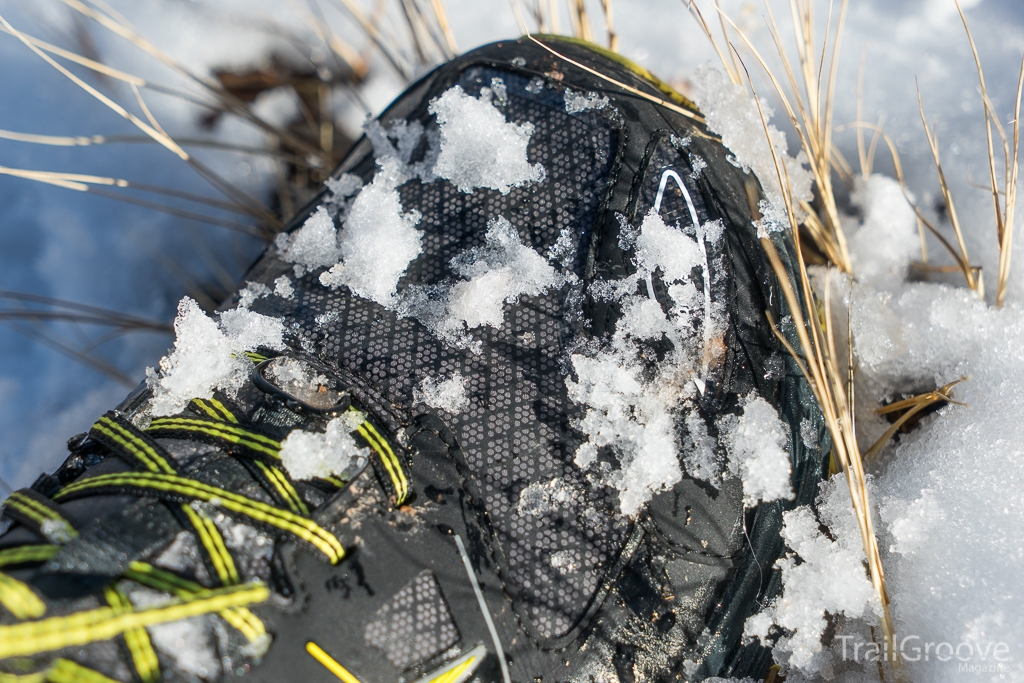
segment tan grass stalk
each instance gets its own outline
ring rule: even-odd
[[[618,52],[619,37],[615,31],[612,0],[602,0],[602,8],[605,20],[605,25],[608,41],[608,49],[614,52]]]
[[[915,202],[906,183],[899,154],[894,142],[880,125],[859,121],[848,125],[852,127],[866,128],[874,131],[878,139],[884,141],[889,150],[894,166],[894,172],[903,192],[905,199],[915,212],[918,221],[919,227],[923,226],[935,237],[956,262],[956,267],[934,266],[928,264],[927,260],[918,265],[918,269],[924,272],[952,272],[971,273],[973,277],[978,278],[981,269],[977,266],[970,265],[966,254],[962,252],[948,240]],[[925,247],[922,239],[922,253],[926,255]],[[848,126],[843,126],[836,129],[841,131]],[[873,160],[873,154],[869,154],[869,160]]]
[[[895,635],[887,588],[871,511],[871,505],[860,448],[856,441],[852,389],[852,342],[844,373],[838,357],[831,306],[830,271],[826,271],[823,319],[813,314],[805,321],[802,310],[817,311],[817,301],[812,289],[798,235],[800,227],[787,169],[770,141],[768,123],[749,73],[744,65],[746,80],[754,96],[782,192],[797,258],[799,297],[771,239],[763,235],[761,242],[783,291],[800,344],[799,353],[788,341],[768,315],[773,332],[795,360],[811,387],[821,409],[833,441],[833,454],[845,474],[866,557],[868,575],[877,593],[882,611],[881,624],[887,658],[898,675],[902,674],[894,649]],[[827,85],[822,87],[826,51],[823,46],[817,76],[810,67],[813,42],[810,36],[810,6],[793,0],[791,6],[796,25],[808,103],[803,103],[772,18],[772,34],[787,71],[801,115],[798,119],[778,81],[749,41],[732,21],[728,20],[766,70],[790,114],[804,147],[816,168],[816,182],[831,171],[832,99],[834,90],[836,45],[833,49],[833,62],[828,70]],[[831,193],[831,180],[818,185],[819,191]],[[837,215],[832,230],[841,236]],[[846,2],[838,20],[841,29]],[[824,112],[820,108],[824,90]]]
[[[431,4],[437,22],[444,37],[447,53],[449,58],[453,57],[459,53],[459,49],[453,32],[451,28],[447,10],[444,0],[431,0]]]
[[[716,52],[723,67],[734,85],[740,85],[742,81],[739,67],[735,62],[736,56],[729,48],[729,41],[728,36],[725,32],[725,15],[720,9],[716,0],[714,8],[718,11],[727,47],[723,50],[703,16],[697,3],[693,0],[685,0],[688,9],[696,18],[700,27]],[[730,54],[731,59],[726,59],[726,53]]]
[[[962,256],[959,260],[963,274],[969,288],[975,291],[980,298],[984,298],[983,280],[980,276],[976,278],[974,270],[969,265],[969,258],[954,200],[942,167],[937,133],[933,133],[929,125],[924,110],[920,91],[918,87],[918,98],[919,110],[929,147],[935,166],[945,207],[956,239],[959,252]]]
[[[892,403],[877,409],[875,414],[884,415],[906,410],[869,449],[864,455],[864,460],[870,462],[874,460],[885,445],[902,426],[919,412],[938,403],[953,403],[963,406],[967,405],[956,401],[952,397],[952,388],[967,379],[963,377],[933,391]]]
[[[563,55],[531,35],[527,34],[529,39],[550,53],[570,64],[587,72],[604,81],[614,85],[641,98],[645,99],[698,122],[703,123],[705,118],[693,111],[677,105],[671,102],[642,91],[627,84],[620,82]]]
[[[819,51],[814,44],[812,0],[790,0],[790,9],[797,37],[797,48],[800,79],[796,74],[783,44],[778,26],[766,0],[767,25],[788,81],[788,91],[746,34],[720,9],[719,14],[737,34],[764,70],[772,84],[808,157],[820,207],[815,212],[822,229],[819,234],[829,238],[816,244],[832,263],[848,274],[852,274],[852,267],[833,192],[831,175],[833,167],[833,104],[841,36],[849,0],[841,2],[834,40],[831,44],[828,31]]]
[[[21,36],[32,45],[45,51],[83,66],[103,75],[128,83],[133,83],[141,87],[147,85],[145,80],[70,51],[58,47],[22,32]],[[0,31],[9,35],[16,35],[4,27],[0,27]]]
[[[1022,64],[1018,85],[1012,131],[1013,144],[1011,149],[1005,133],[991,103],[978,50],[959,0],[954,0],[969,41],[979,79],[981,96],[983,104],[989,166],[990,186],[1000,255],[997,280],[996,305],[1003,306],[1009,274],[1018,173],[1019,143],[1019,120],[1022,89],[1024,85],[1024,60]],[[1000,189],[997,174],[992,129],[995,126],[1003,142],[1004,162],[1004,188]],[[1005,204],[1001,204],[1000,194],[1003,193]]]
[[[80,88],[107,107],[130,122],[146,135],[166,148],[191,166],[207,179],[212,185],[228,196],[258,212],[263,221],[274,230],[282,224],[279,219],[266,209],[255,199],[236,187],[232,185],[201,163],[194,159],[160,128],[142,120],[111,99],[88,84],[31,42],[19,31],[14,28],[4,17],[0,15],[0,24],[38,56]],[[66,5],[82,5],[76,0],[62,0]],[[102,16],[88,8],[84,8],[94,15]],[[137,89],[137,84],[131,83],[132,87]],[[113,20],[104,16],[109,22]],[[143,102],[143,108],[148,113]]]

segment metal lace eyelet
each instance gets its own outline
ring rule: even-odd
[[[329,369],[307,360],[286,356],[278,356],[266,360],[256,365],[251,374],[254,383],[260,390],[281,400],[289,410],[323,415],[336,414],[346,411],[351,405],[351,396],[332,375]]]

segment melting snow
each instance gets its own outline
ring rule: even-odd
[[[539,296],[549,289],[563,285],[564,278],[533,248],[522,243],[518,232],[504,217],[490,219],[483,247],[467,249],[452,259],[451,266],[455,273],[467,279],[459,282],[430,286],[411,286],[403,295],[399,310],[400,315],[416,318],[433,331],[435,335],[451,343],[468,346],[466,331],[483,326],[500,327],[503,321],[505,305],[517,302],[521,296]]]
[[[507,122],[504,116],[488,99],[471,97],[456,85],[431,102],[429,109],[440,125],[441,147],[435,170],[439,177],[449,180],[465,193],[478,188],[490,188],[507,195],[511,188],[542,180],[547,176],[541,164],[530,164],[527,158],[527,148],[534,129],[531,123],[518,124]]]
[[[398,282],[411,261],[421,253],[421,233],[415,229],[421,218],[419,211],[404,212],[396,188],[408,179],[397,160],[388,158],[375,176],[373,182],[357,195],[349,209],[343,229],[338,237],[338,251],[342,260],[320,276],[320,283],[333,289],[346,286],[355,294],[387,306],[393,304]]]
[[[355,457],[366,457],[368,449],[359,446],[351,434],[363,422],[363,415],[353,412],[348,412],[328,422],[325,433],[310,432],[299,430],[292,431],[282,443],[281,453],[282,465],[291,477],[298,480],[306,480],[342,474]]]
[[[454,414],[462,413],[469,405],[470,400],[466,388],[466,379],[456,370],[448,380],[440,381],[428,376],[423,379],[418,388],[413,390],[413,401]]]
[[[828,656],[819,654],[824,649],[821,640],[827,625],[826,614],[843,615],[850,619],[874,616],[879,609],[876,592],[865,572],[865,558],[844,475],[838,474],[823,486],[818,501],[821,517],[836,540],[832,541],[819,530],[819,521],[809,507],[805,506],[783,513],[784,524],[782,534],[785,544],[796,553],[781,559],[775,565],[781,569],[784,593],[761,612],[750,617],[745,624],[744,635],[768,642],[768,632],[774,624],[787,632],[775,646],[776,661],[788,661],[790,666],[808,671],[816,671],[828,661]]]
[[[579,93],[567,88],[564,93],[564,97],[565,109],[568,114],[574,114],[589,110],[600,110],[606,108],[609,104],[609,99],[605,96],[600,96],[595,92]]]
[[[705,116],[708,129],[721,135],[723,143],[733,154],[733,164],[745,170],[752,171],[761,183],[767,198],[767,204],[762,206],[766,226],[771,230],[787,229],[789,224],[785,211],[785,205],[772,151],[765,136],[765,128],[756,104],[745,85],[734,85],[725,74],[708,63],[695,70],[691,80],[694,86],[694,99]],[[795,203],[801,200],[811,201],[813,176],[805,166],[806,156],[802,150],[793,158],[787,154],[788,144],[784,133],[768,123],[772,144],[785,167]],[[770,119],[773,111],[763,100],[761,106],[766,120]]]
[[[209,398],[217,388],[232,394],[243,384],[253,364],[242,353],[263,346],[278,350],[283,348],[284,327],[281,320],[261,315],[241,308],[221,313],[219,324],[207,316],[192,299],[185,297],[180,301],[174,326],[176,335],[175,344],[171,353],[160,360],[160,374],[151,368],[147,371],[147,381],[152,392],[151,411],[154,416],[172,415],[181,411],[191,398]]]
[[[720,434],[729,454],[728,466],[730,473],[742,479],[744,505],[753,506],[762,500],[792,499],[790,458],[788,452],[788,428],[780,419],[775,409],[765,400],[755,395],[747,396],[742,414],[738,417],[729,415],[719,421]]]

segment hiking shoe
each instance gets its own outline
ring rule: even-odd
[[[443,682],[702,680],[710,676],[765,676],[771,652],[741,639],[744,620],[777,595],[782,510],[813,501],[828,448],[811,392],[766,321],[765,310],[786,326],[787,311],[756,233],[760,188],[736,165],[692,104],[631,63],[583,42],[545,36],[491,44],[443,65],[412,86],[373,123],[320,195],[256,263],[232,303],[213,320],[187,299],[180,306],[175,347],[143,386],[68,444],[72,454],[58,471],[6,499],[0,546],[0,671],[35,681],[222,681],[240,675],[252,681]]]

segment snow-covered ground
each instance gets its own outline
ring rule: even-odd
[[[911,681],[1024,680],[1024,423],[1018,418],[1024,405],[1024,275],[1015,267],[1003,309],[992,307],[998,257],[987,177],[982,109],[972,57],[953,0],[853,0],[849,11],[837,92],[836,124],[856,119],[857,72],[864,61],[863,117],[883,123],[899,147],[909,186],[925,212],[936,216],[937,185],[917,110],[915,78],[936,130],[973,264],[983,265],[990,300],[981,303],[951,274],[944,285],[906,282],[906,267],[918,255],[915,220],[894,183],[881,175],[860,181],[851,196],[848,233],[860,280],[848,289],[859,368],[859,431],[866,446],[886,427],[871,411],[879,402],[969,376],[954,392],[967,406],[947,406],[883,453],[870,483],[899,642],[903,642],[906,676]],[[0,288],[80,301],[169,323],[183,294],[208,281],[229,288],[261,246],[251,237],[95,196],[0,176]],[[800,669],[787,679],[878,680],[870,649],[874,597],[859,572],[860,542],[843,481],[834,481],[822,491],[821,518],[831,529],[831,539],[802,511],[787,517],[786,538],[803,562],[786,561],[786,597],[749,626],[749,633],[765,632],[771,620],[790,629],[776,655]],[[5,326],[0,328],[0,475],[10,486],[20,487],[64,458],[64,441],[120,399],[128,387]],[[298,13],[301,4],[266,0],[120,0],[111,4],[136,24],[140,33],[200,74],[217,67],[253,65],[282,47],[281,25],[320,48]],[[47,135],[135,134],[134,127],[75,87],[14,38],[0,35],[4,97],[0,104],[0,129]],[[615,4],[622,53],[697,96],[708,81],[696,70],[715,55],[679,0],[647,0]],[[0,166],[104,175],[205,193],[204,182],[169,152],[150,143],[58,148],[0,139]],[[0,11],[14,25],[54,44],[92,46],[104,62],[155,82],[186,88],[184,80],[104,30],[88,27],[89,42],[59,2],[4,2]],[[1024,10],[1018,0],[963,1],[981,52],[993,104],[1003,122],[1010,117],[1024,39]],[[508,3],[448,0],[454,33],[462,49],[519,33]],[[103,344],[98,355],[138,381],[172,343],[171,335],[139,332]],[[206,151],[202,159],[252,194],[265,193],[272,186],[272,167],[258,158]],[[154,115],[174,137],[210,135],[199,126],[197,110],[172,98],[146,94]],[[375,112],[400,90],[402,81],[377,57],[362,96]],[[721,4],[764,50],[768,42],[761,3],[725,0]],[[214,132],[219,139],[261,145],[262,133],[225,118]],[[284,122],[296,111],[287,98],[270,96],[256,104],[266,117]],[[356,135],[365,113],[347,98],[337,101],[338,122]],[[819,648],[825,610],[845,613],[831,648]],[[459,385],[421,387],[424,403],[455,401]],[[850,130],[836,135],[841,150],[856,167],[856,137]],[[87,342],[88,328],[61,330],[76,348]],[[89,81],[127,103],[133,96],[127,88]],[[339,14],[324,14],[341,35],[357,35]],[[879,150],[876,172],[892,173],[886,152]],[[928,246],[933,259],[947,263],[933,239]],[[780,21],[788,15],[788,3],[773,4]],[[393,285],[373,294],[390,301]]]

